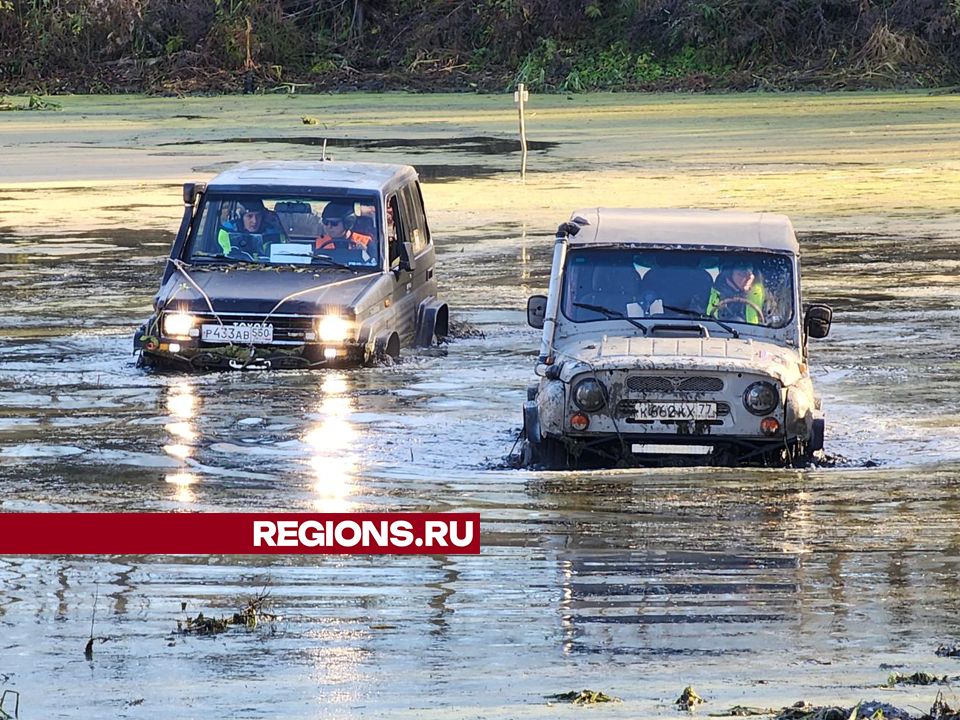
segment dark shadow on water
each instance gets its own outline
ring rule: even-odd
[[[416,169],[421,180],[437,182],[448,182],[464,179],[488,178],[508,172],[502,169],[481,165],[429,165],[417,164]]]
[[[326,141],[327,147],[342,147],[354,149],[386,150],[395,149],[410,149],[414,152],[442,151],[484,155],[501,155],[521,152],[520,143],[517,139],[482,136],[474,136],[455,138],[394,138],[374,139],[352,138],[326,138],[311,135],[290,137],[243,137],[214,140],[196,140],[161,143],[162,146],[180,146],[234,143],[257,144],[289,144],[322,147]],[[541,141],[528,141],[528,149],[536,153],[550,150],[560,144],[555,142]]]

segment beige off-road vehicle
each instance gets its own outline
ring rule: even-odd
[[[824,422],[807,365],[808,340],[828,335],[833,313],[826,305],[812,305],[802,311],[798,245],[790,220],[783,215],[681,210],[623,210],[599,209],[579,210],[558,230],[548,295],[529,298],[528,323],[544,330],[536,372],[541,380],[529,388],[524,410],[524,458],[528,463],[557,467],[622,463],[775,464],[806,462],[823,447]]]

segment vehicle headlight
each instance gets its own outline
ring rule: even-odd
[[[185,313],[165,313],[163,323],[164,334],[168,336],[188,336],[196,321],[194,317]]]
[[[605,390],[602,384],[597,380],[590,377],[579,382],[573,389],[573,399],[577,406],[588,412],[594,412],[602,408],[605,403]]]
[[[780,394],[778,389],[773,384],[763,381],[752,383],[746,390],[743,395],[743,402],[746,409],[753,414],[758,415],[765,415],[769,413],[778,406],[780,399]]]
[[[317,332],[321,341],[326,342],[341,342],[347,339],[351,326],[350,322],[338,316],[327,316],[320,320],[317,325]]]

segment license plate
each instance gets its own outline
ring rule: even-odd
[[[634,454],[662,454],[685,455],[706,455],[713,452],[713,446],[707,445],[680,445],[658,444],[632,444],[631,449]]]
[[[704,420],[717,419],[717,404],[710,402],[637,402],[636,407],[636,419],[645,420]]]
[[[202,324],[201,335],[202,340],[206,342],[231,342],[247,344],[268,344],[273,342],[273,325],[269,323],[264,324],[258,323],[237,323],[230,325],[208,324]]]

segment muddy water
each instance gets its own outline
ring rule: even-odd
[[[424,187],[437,241],[442,291],[459,316],[484,333],[376,370],[155,376],[136,371],[130,349],[133,330],[146,315],[180,211],[176,183],[245,156],[294,157],[302,99],[266,99],[248,110],[286,142],[240,145],[231,139],[271,137],[241,114],[213,126],[221,101],[65,101],[65,114],[0,125],[10,176],[0,184],[0,507],[5,511],[479,511],[483,518],[483,554],[477,557],[367,558],[141,557],[0,558],[0,688],[22,692],[21,717],[553,717],[575,711],[545,705],[544,695],[589,687],[624,699],[591,711],[609,717],[657,717],[691,682],[715,713],[735,704],[777,707],[802,699],[847,703],[874,698],[927,710],[935,690],[878,690],[889,668],[960,674],[957,661],[933,656],[938,641],[960,639],[960,401],[957,397],[960,244],[956,229],[959,99],[865,94],[842,97],[663,99],[611,97],[541,100],[541,137],[526,185],[516,180],[517,152],[492,153],[478,138],[505,138],[513,118],[489,99],[332,98],[355,113],[337,129],[352,157],[446,167],[484,167],[483,174]],[[539,338],[522,323],[525,297],[546,287],[552,227],[574,207],[599,204],[787,209],[799,225],[806,297],[831,302],[838,312],[831,336],[814,347],[814,371],[828,417],[828,463],[808,470],[686,470],[553,473],[505,470]],[[174,634],[183,601],[191,614],[231,614],[265,586],[281,620],[209,639]],[[83,659],[96,594],[96,635],[110,638]],[[383,144],[391,133],[431,142]],[[56,139],[65,124],[80,147]],[[753,149],[738,156],[724,145],[735,141]],[[63,172],[47,176],[56,153]]]

